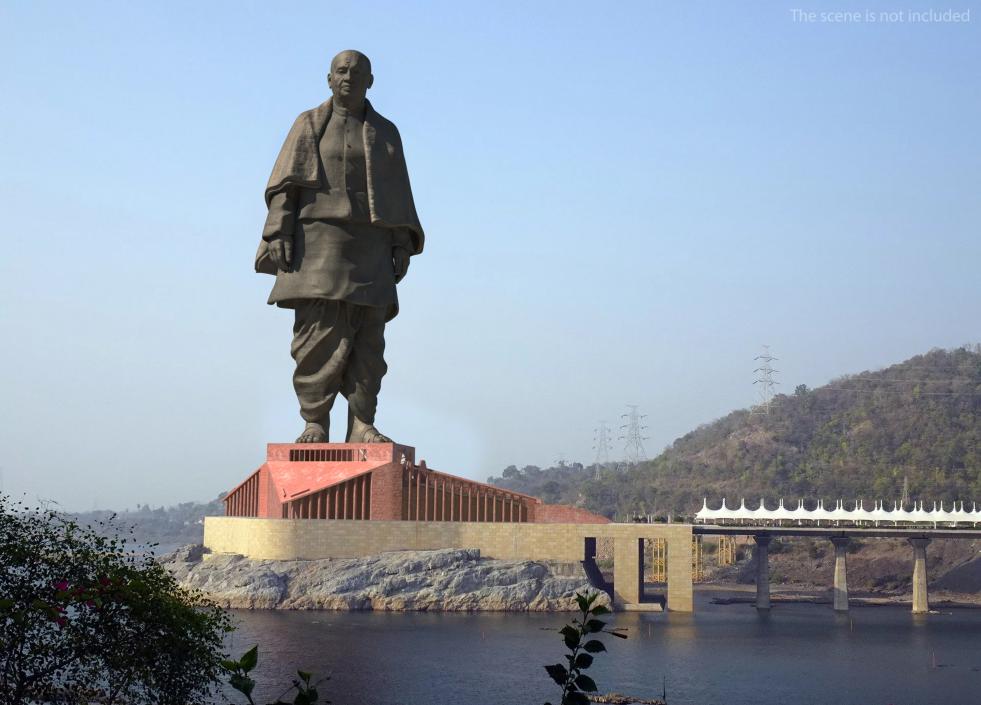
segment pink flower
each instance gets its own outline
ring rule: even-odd
[[[53,583],[53,588],[57,591],[67,591],[69,584],[66,580],[63,579]]]

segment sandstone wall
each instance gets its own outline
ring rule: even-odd
[[[214,553],[240,554],[251,559],[272,560],[351,558],[375,555],[390,551],[477,548],[482,556],[495,559],[573,562],[584,560],[586,537],[613,539],[615,600],[620,606],[641,602],[640,572],[643,560],[640,540],[646,538],[665,538],[668,545],[668,607],[673,610],[692,611],[691,560],[692,526],[681,524],[560,524],[322,520],[318,519],[265,519],[241,517],[206,517],[204,531],[204,545]]]

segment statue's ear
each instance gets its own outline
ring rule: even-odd
[[[374,77],[372,73],[369,77],[367,84],[367,88],[369,89],[373,86]]]

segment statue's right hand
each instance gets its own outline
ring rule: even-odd
[[[292,238],[279,237],[269,241],[268,246],[268,250],[270,257],[280,271],[289,271],[292,262],[293,246],[293,242]]]

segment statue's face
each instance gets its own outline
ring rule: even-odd
[[[370,63],[365,56],[357,52],[347,51],[340,53],[333,59],[328,77],[328,83],[335,98],[342,103],[355,104],[362,102],[373,82]]]

